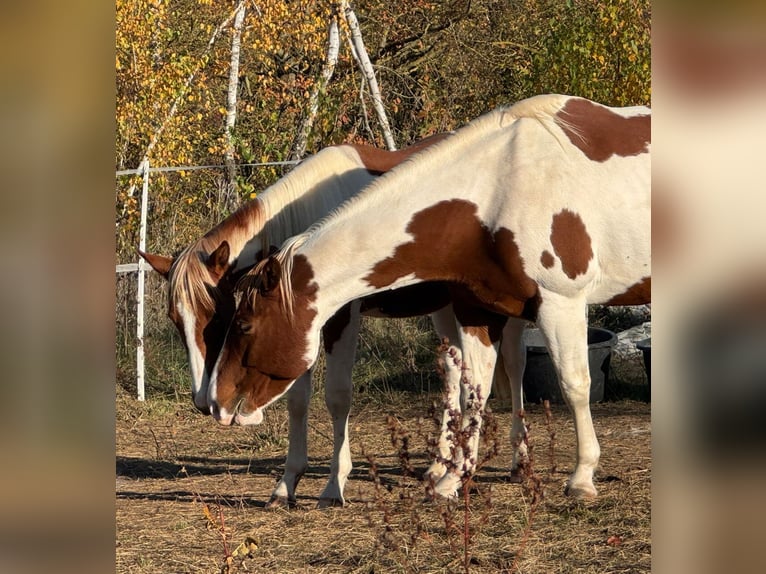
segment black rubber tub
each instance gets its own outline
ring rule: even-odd
[[[537,328],[525,329],[524,338],[527,350],[527,358],[523,381],[523,389],[526,402],[539,403],[546,399],[553,403],[564,403],[556,374],[541,332]],[[588,327],[588,353],[591,382],[590,395],[590,403],[603,401],[605,384],[608,380],[611,356],[612,350],[617,341],[616,333],[602,328]]]
[[[636,348],[642,352],[644,365],[647,377],[649,383],[651,383],[651,338],[647,338],[636,342]]]

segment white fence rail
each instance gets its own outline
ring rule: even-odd
[[[137,263],[116,264],[116,274],[137,272],[136,314],[136,346],[137,398],[141,401],[145,400],[144,307],[146,262],[139,257]],[[143,179],[141,199],[139,240],[139,250],[146,251],[149,179],[151,173],[190,171],[205,169],[224,169],[225,165],[182,166],[174,167],[151,167],[147,159],[138,169],[116,171],[116,176],[141,175]],[[240,164],[239,167],[287,166],[297,164],[300,160]]]

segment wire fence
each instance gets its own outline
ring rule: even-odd
[[[137,281],[135,293],[135,326],[136,340],[135,360],[136,366],[136,391],[138,400],[145,401],[145,322],[146,276],[147,264],[142,258],[138,257],[136,262],[117,264],[115,269],[118,276],[123,274],[136,273]],[[142,186],[140,204],[140,218],[138,247],[142,252],[146,252],[147,232],[147,224],[149,209],[149,198],[150,176],[154,173],[189,172],[204,170],[224,170],[226,165],[171,166],[151,167],[147,159],[137,169],[123,170],[116,171],[116,178],[134,175],[142,177]],[[239,164],[237,168],[250,167],[283,167],[298,164],[300,160]]]

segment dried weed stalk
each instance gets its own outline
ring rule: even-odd
[[[235,574],[239,568],[244,566],[244,561],[248,558],[252,558],[258,547],[257,542],[249,536],[232,551],[230,550],[229,537],[229,532],[226,526],[223,508],[216,496],[215,513],[197,490],[190,488],[195,502],[201,505],[203,514],[207,521],[207,528],[219,534],[224,554],[220,574]],[[184,466],[181,471],[186,477],[190,478]]]
[[[527,429],[527,433],[522,439],[527,446],[528,456],[519,463],[522,482],[522,490],[525,496],[529,501],[526,524],[519,546],[514,558],[510,571],[515,571],[518,567],[518,563],[527,545],[539,507],[544,499],[544,479],[536,470],[534,464],[535,460],[534,447],[528,443],[531,432],[531,423],[527,423],[523,409],[519,413],[520,418]],[[556,469],[555,452],[555,440],[556,434],[553,424],[553,419],[549,401],[545,399],[543,403],[545,416],[545,424],[549,439],[548,452],[550,462],[548,474],[548,480],[552,478]],[[514,448],[519,445],[515,444]]]
[[[439,350],[442,360],[452,362],[451,368],[461,369],[460,384],[465,397],[463,412],[449,411],[451,421],[447,424],[453,442],[452,453],[454,459],[443,463],[450,468],[458,471],[461,478],[460,490],[462,505],[462,530],[455,529],[456,521],[452,515],[456,510],[456,506],[449,503],[443,506],[442,515],[447,533],[459,531],[462,550],[462,563],[464,572],[469,573],[472,561],[471,548],[474,541],[487,522],[492,509],[491,486],[483,490],[474,479],[476,473],[487,463],[498,455],[500,449],[497,428],[497,422],[490,409],[484,406],[486,402],[479,387],[473,384],[469,371],[457,354],[454,347],[448,347],[448,341],[444,340]],[[484,508],[476,522],[471,525],[472,505],[472,491],[484,498]],[[484,441],[484,453],[479,460],[474,459],[477,453],[472,451],[471,445],[475,442],[478,433],[479,442]],[[454,460],[462,460],[461,468],[456,468]],[[453,548],[452,538],[449,545]]]
[[[440,359],[438,370],[445,383],[448,369],[460,368],[460,383],[464,397],[463,410],[450,408],[448,391],[443,391],[441,403],[435,400],[429,414],[436,428],[436,434],[424,429],[423,419],[418,419],[417,436],[425,441],[431,460],[436,460],[461,477],[458,498],[438,500],[437,510],[443,525],[450,551],[462,564],[463,572],[468,573],[475,562],[472,556],[472,547],[491,516],[493,506],[491,485],[483,486],[475,480],[476,473],[500,453],[500,435],[496,418],[485,403],[479,388],[472,383],[470,374],[455,350],[445,338],[438,350]],[[369,525],[375,527],[371,512],[378,511],[382,517],[383,531],[378,538],[378,548],[382,551],[402,553],[402,563],[406,571],[417,569],[409,563],[408,552],[422,539],[433,542],[425,528],[421,513],[431,508],[414,500],[413,490],[408,482],[416,473],[410,454],[411,434],[395,416],[388,415],[387,425],[392,445],[396,450],[402,475],[395,486],[385,487],[374,457],[364,453],[369,463],[369,472],[374,484],[374,500],[367,503]],[[544,479],[535,469],[534,448],[529,444],[530,428],[521,410],[520,415],[528,431],[522,439],[526,444],[528,455],[520,464],[523,494],[528,500],[526,525],[510,571],[517,569],[517,564],[528,542],[539,506],[544,499]],[[555,433],[549,402],[544,403],[545,423],[549,438],[550,477],[555,471]],[[450,454],[447,458],[438,453],[438,437],[441,431],[445,412],[447,412],[446,435],[450,443]],[[394,523],[394,517],[404,513],[394,512],[389,494],[397,490],[406,519]],[[478,432],[483,454],[476,459],[470,447]],[[433,479],[426,483],[426,500],[436,500]]]

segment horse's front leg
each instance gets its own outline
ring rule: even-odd
[[[358,339],[360,324],[359,301],[354,301],[340,310],[323,328],[326,361],[325,401],[333,422],[333,457],[331,463],[329,481],[321,495],[318,504],[320,508],[344,505],[343,491],[349,474],[352,468],[348,432],[348,420],[352,397],[352,371]]]
[[[566,486],[566,493],[578,499],[594,498],[598,494],[593,482],[593,475],[600,456],[600,449],[593,425],[590,410],[590,379],[588,359],[586,305],[582,298],[571,299],[548,291],[541,291],[541,304],[539,309],[537,323],[543,334],[558,376],[562,393],[573,415],[576,435],[577,457],[575,469]]]
[[[431,319],[440,341],[447,339],[450,344],[439,359],[444,369],[444,384],[443,391],[444,401],[439,435],[435,453],[436,457],[425,472],[423,478],[434,485],[447,473],[447,464],[452,458],[451,449],[453,442],[449,427],[453,414],[460,411],[460,385],[461,371],[458,365],[462,363],[462,353],[459,347],[459,342],[455,317],[452,305],[449,305],[431,314]]]
[[[308,421],[308,411],[312,390],[312,371],[309,370],[296,380],[289,390],[287,396],[288,421],[289,429],[289,443],[284,473],[273,492],[267,504],[267,508],[282,506],[294,506],[296,502],[295,492],[297,485],[308,466],[307,445]]]

